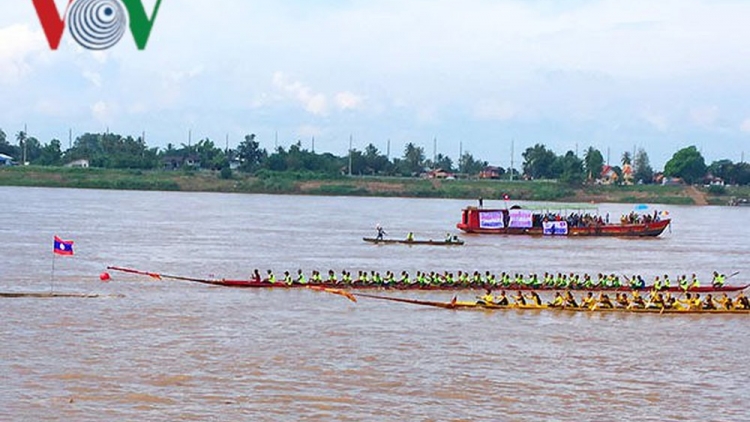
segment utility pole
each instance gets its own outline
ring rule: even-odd
[[[23,147],[23,163],[22,163],[25,167],[27,160],[27,145],[28,133],[27,126],[25,123],[24,125]]]
[[[435,136],[433,144],[433,169],[434,171],[437,167],[437,139]]]
[[[610,166],[610,147],[608,147],[607,150],[607,165]]]
[[[189,149],[191,147],[192,135],[192,131],[190,128],[188,136],[188,145]]]
[[[387,153],[386,155],[388,160],[390,160],[390,154],[391,142],[389,138],[387,141]]]
[[[315,139],[313,135],[312,139],[312,143],[311,141],[312,147],[312,149],[311,151],[314,155],[315,151]]]
[[[73,148],[72,147],[72,128],[69,128],[69,149]]]
[[[225,151],[225,155],[228,155],[229,153],[229,135],[227,132],[226,137],[226,142]]]
[[[510,171],[510,181],[513,181],[514,179],[514,139],[512,139],[511,146],[511,159],[510,164],[511,162]]]
[[[351,178],[352,175],[352,147],[353,139],[351,134],[350,133],[349,142],[349,158],[348,169],[348,173]]]

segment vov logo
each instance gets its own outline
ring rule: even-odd
[[[51,49],[57,50],[67,25],[71,36],[82,47],[92,50],[105,50],[117,44],[123,36],[128,25],[139,50],[145,49],[160,7],[161,0],[157,0],[152,15],[148,17],[141,0],[68,0],[66,8],[61,16],[54,0],[32,0]]]

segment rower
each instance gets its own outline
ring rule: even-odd
[[[611,309],[614,307],[608,295],[604,294],[600,294],[600,296],[598,302],[598,307],[600,308],[607,309]]]
[[[678,283],[681,290],[685,291],[689,290],[690,286],[690,284],[688,280],[687,279],[686,275],[684,275],[679,278]],[[695,274],[693,274],[693,277],[695,277]]]
[[[586,295],[586,296],[582,298],[581,308],[585,308],[590,309],[596,304],[596,302],[591,291],[589,291]]]
[[[276,283],[276,279],[274,274],[273,273],[271,269],[267,270],[267,281],[272,284],[274,284]]]
[[[734,308],[737,309],[746,310],[750,310],[750,300],[745,296],[744,292],[740,291],[734,300]]]
[[[718,299],[716,301],[721,309],[728,310],[734,309],[733,308],[733,304],[732,300],[728,297],[726,293],[723,293],[721,297]]]
[[[331,268],[328,273],[328,277],[327,282],[331,284],[338,284],[338,280],[336,276],[334,271]]]
[[[399,280],[399,284],[403,285],[407,285],[411,284],[411,281],[409,275],[406,271],[402,271],[401,276]]]
[[[662,289],[660,290],[669,290],[671,287],[671,282],[668,275],[666,274],[665,273],[664,278],[662,284]]]
[[[296,279],[296,283],[299,284],[303,285],[307,284],[307,282],[306,278],[303,273],[301,269],[298,269],[297,277]]]
[[[665,305],[664,303],[664,299],[662,293],[657,293],[649,302],[647,305],[647,308],[652,309],[663,309]]]
[[[289,271],[285,271],[284,274],[284,283],[288,285],[292,285],[293,284],[293,280],[291,275],[290,275]]]
[[[618,294],[620,293],[616,294],[616,303],[619,308],[626,308],[628,307],[630,303],[628,299],[627,294],[626,293]]]
[[[540,297],[536,291],[531,291],[527,297],[527,298],[533,302],[533,304],[539,307],[543,306],[542,301]]]
[[[478,305],[491,305],[495,304],[495,299],[490,288],[487,288],[485,293],[477,302]]]
[[[513,297],[515,304],[520,306],[524,306],[526,305],[526,301],[524,296],[522,292],[520,291],[518,291],[516,295]]]
[[[570,291],[567,291],[565,297],[565,305],[563,306],[567,307],[578,308],[579,306],[577,302]]]
[[[693,300],[691,305],[692,307],[692,309],[702,309],[703,307],[703,301],[700,296],[700,294],[696,294]]]
[[[554,297],[552,301],[547,303],[549,307],[558,308],[562,308],[565,306],[565,302],[559,291],[557,292],[556,292]]]
[[[260,274],[258,269],[255,269],[252,277],[253,281],[258,283],[262,281],[261,278]]]
[[[413,232],[409,232],[407,235],[406,240],[408,242],[413,242],[414,240],[414,234]]]
[[[690,286],[690,288],[699,288],[701,284],[697,278],[696,274],[692,274]]]
[[[702,309],[707,310],[714,310],[717,308],[712,296],[712,294],[708,293],[704,301]]]
[[[726,278],[724,274],[721,274],[716,271],[713,272],[712,286],[715,288],[720,288],[724,286]]]
[[[638,292],[639,291],[634,291],[632,295],[632,298],[628,306],[628,309],[642,309],[646,306],[644,301],[642,297]]]
[[[656,276],[654,280],[653,286],[653,290],[658,291],[660,291],[662,288],[662,284],[660,279],[659,276]]]
[[[503,289],[499,297],[495,298],[495,304],[498,306],[509,306],[509,300],[507,296],[506,297],[506,293]]]

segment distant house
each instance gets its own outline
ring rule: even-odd
[[[602,184],[608,185],[617,183],[619,177],[613,166],[603,165],[602,171],[600,175],[599,182]]]
[[[499,179],[501,176],[500,168],[493,166],[489,166],[482,170],[479,174],[479,178],[482,179]]]
[[[65,167],[72,168],[89,168],[90,164],[89,160],[85,159],[80,159],[69,163],[65,165]]]
[[[455,179],[455,175],[440,168],[432,170],[431,170],[426,173],[425,172],[425,177],[431,179]]]
[[[12,157],[8,156],[4,154],[0,154],[0,166],[9,166],[13,165]]]
[[[680,186],[685,184],[683,180],[681,178],[675,177],[668,177],[664,176],[661,182],[662,186]]]
[[[633,184],[634,172],[632,165],[628,164],[623,164],[622,171],[623,183],[627,185],[631,185]]]
[[[200,157],[196,155],[183,156],[179,155],[171,155],[169,156],[165,156],[162,161],[162,165],[163,169],[168,170],[176,170],[181,168],[186,167],[200,168],[201,164]]]

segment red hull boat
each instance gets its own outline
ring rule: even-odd
[[[634,223],[628,223],[608,224],[596,219],[580,220],[572,224],[564,219],[558,219],[550,218],[545,214],[515,207],[510,209],[489,209],[473,207],[468,207],[463,210],[461,222],[455,226],[466,233],[545,236],[600,236],[623,237],[657,237],[671,224],[671,219],[648,219],[642,222]]]

